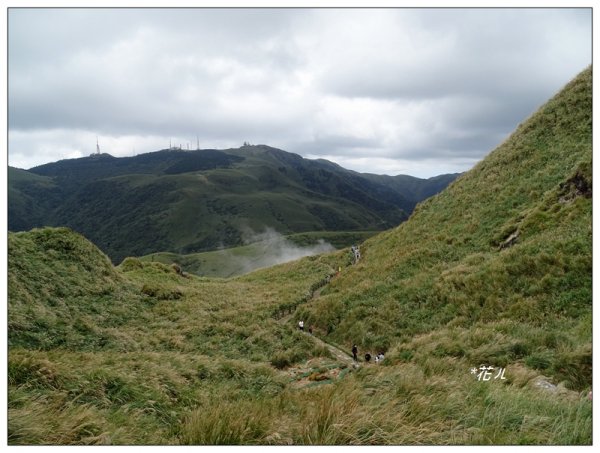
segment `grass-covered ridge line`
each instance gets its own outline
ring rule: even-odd
[[[418,206],[408,222],[361,244],[362,260],[351,266],[348,249],[312,256],[229,279],[197,277],[166,264],[129,258],[114,268],[105,254],[80,235],[66,228],[48,228],[9,235],[8,444],[228,444],[332,444],[481,445],[485,444],[584,445],[592,444],[592,404],[586,397],[591,387],[592,263],[591,72],[589,68],[522,125],[506,142],[442,193]],[[353,342],[359,344],[359,354],[385,350],[385,362],[349,367],[347,355]],[[470,370],[483,364],[505,368],[505,379],[479,382]],[[312,327],[315,338],[296,329],[299,320]]]
[[[484,360],[502,365],[521,360],[578,390],[591,385],[592,256],[592,194],[591,70],[587,70],[519,127],[511,137],[472,170],[459,178],[443,192],[418,206],[409,221],[392,230],[365,241],[361,263],[334,282],[322,296],[299,315],[319,325],[341,344],[357,341],[369,348],[390,348],[396,360],[417,360],[420,352],[418,336],[437,334],[437,356],[461,358],[475,365]],[[485,341],[468,339],[478,330],[490,331]]]

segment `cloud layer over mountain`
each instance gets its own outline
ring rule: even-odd
[[[483,157],[550,96],[591,63],[591,9],[65,9],[13,9],[9,10],[9,164],[24,168],[64,158],[84,156],[94,152],[97,135],[102,150],[118,157],[165,148],[170,144],[204,148],[237,147],[244,141],[267,144],[312,158],[322,157],[362,172],[426,176],[466,170]]]

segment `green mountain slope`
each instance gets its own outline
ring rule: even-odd
[[[105,154],[47,164],[30,169],[31,179],[41,176],[49,178],[59,196],[47,197],[44,192],[11,179],[9,229],[14,231],[42,226],[67,226],[82,233],[100,247],[117,263],[127,256],[138,256],[160,251],[188,254],[245,244],[250,230],[260,234],[265,228],[274,229],[284,235],[316,231],[341,231],[382,230],[396,225],[405,219],[419,199],[412,191],[409,198],[393,187],[324,161],[313,161],[268,146],[260,145],[222,151],[214,150],[183,151],[166,150],[124,158],[116,158]],[[22,170],[11,169],[12,173],[26,173]],[[26,210],[22,199],[27,199],[29,203]],[[427,180],[416,180],[425,185],[429,184]]]
[[[361,244],[362,259],[352,265],[348,250],[310,257],[229,279],[211,279],[185,275],[166,265],[129,258],[115,268],[101,251],[78,234],[61,227],[9,234],[8,363],[8,444],[231,444],[592,445],[592,402],[586,397],[591,387],[592,265],[591,72],[589,68],[518,128],[512,136],[471,171],[461,176],[443,192],[419,205],[408,221]],[[385,359],[377,364],[363,360],[365,352],[385,351]],[[359,346],[360,363],[353,365],[348,353],[353,342]],[[312,334],[296,328],[301,319]],[[486,381],[481,366],[492,367]]]
[[[396,360],[408,359],[418,362],[433,351],[440,357],[463,358],[474,366],[484,362],[503,365],[520,360],[578,389],[591,385],[592,248],[592,189],[591,69],[581,75],[525,122],[497,149],[473,169],[459,178],[443,192],[419,205],[409,220],[397,228],[365,241],[362,262],[341,275],[315,302],[298,315],[320,326],[331,339],[342,344],[357,342],[369,349],[390,348]]]
[[[25,230],[29,229],[34,225],[43,225],[53,206],[60,202],[61,196],[61,192],[59,188],[52,178],[38,175],[24,170],[8,167],[8,214],[11,224],[10,228],[14,231]]]

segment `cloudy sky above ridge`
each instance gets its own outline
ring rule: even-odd
[[[171,143],[195,150],[197,137],[201,148],[239,147],[245,141],[277,147],[310,158],[326,158],[355,171],[428,177],[442,173],[466,171],[506,138],[515,127],[592,62],[591,9],[143,9],[12,9],[8,13],[8,105],[9,165],[25,168],[62,159],[86,156],[95,151],[97,136],[102,151],[119,157],[164,149]]]

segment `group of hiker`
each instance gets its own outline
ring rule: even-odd
[[[380,351],[379,353],[374,356],[374,363],[378,363],[384,360],[385,357],[383,351]],[[353,360],[358,363],[358,348],[356,344],[352,345],[352,350]],[[370,362],[371,358],[373,358],[371,354],[367,352],[364,357],[366,363]]]
[[[364,360],[365,362],[369,363],[373,357],[375,364],[384,360],[385,357],[383,351],[379,351],[374,357],[369,353],[370,352],[365,353]],[[358,346],[354,343],[351,350],[352,352],[353,359],[356,363],[359,361],[358,356]],[[298,321],[298,327],[300,331],[305,332],[305,324],[303,320]],[[308,326],[308,333],[312,335],[313,331],[312,326]]]

